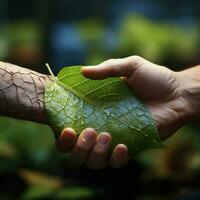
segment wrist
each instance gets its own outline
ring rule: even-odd
[[[179,84],[181,96],[183,97],[186,103],[185,112],[187,117],[187,121],[199,120],[200,118],[200,66],[196,66],[198,67],[191,68],[180,72],[175,72],[177,73],[177,77]]]

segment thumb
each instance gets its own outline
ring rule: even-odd
[[[145,59],[142,58],[138,56],[129,56],[131,57],[116,59],[110,59],[96,66],[84,67],[83,66],[81,71],[83,75],[89,78],[94,79],[103,79],[109,77],[117,76],[118,77],[127,77],[131,76],[134,71],[142,64]]]

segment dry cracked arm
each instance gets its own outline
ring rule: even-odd
[[[45,86],[49,79],[49,76],[42,74],[36,72],[28,69],[22,68],[18,66],[2,62],[0,62],[0,115],[7,116],[15,118],[28,120],[47,124],[47,118],[45,113],[44,104],[44,96]]]

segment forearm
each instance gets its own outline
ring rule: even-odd
[[[200,119],[200,65],[180,72],[178,72],[178,77],[181,89],[183,94],[191,106],[191,116],[192,120],[195,119]]]
[[[43,123],[47,123],[47,118],[45,113],[44,104],[44,96],[45,86],[49,78],[47,75],[41,74],[34,71],[28,69],[22,68],[18,66],[2,62],[0,62],[0,115],[2,115],[22,119]]]

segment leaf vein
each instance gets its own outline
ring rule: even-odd
[[[86,96],[94,92],[95,92],[100,89],[104,88],[104,87],[109,85],[110,84],[114,83],[115,82],[122,82],[119,80],[114,80],[112,81],[111,81],[99,86],[99,87],[94,88],[96,89],[91,90],[84,95],[85,96]]]

